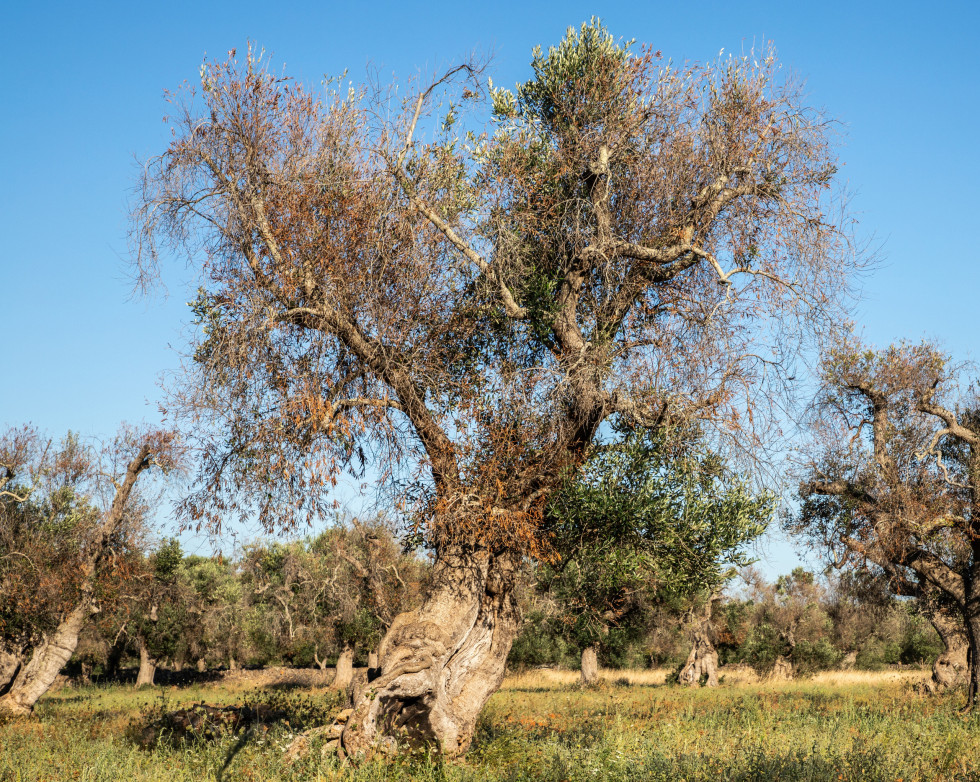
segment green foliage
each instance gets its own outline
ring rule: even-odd
[[[546,665],[573,668],[578,664],[581,651],[577,644],[570,642],[562,628],[554,625],[551,613],[539,609],[533,611],[525,618],[520,631],[513,644],[508,659],[508,664],[512,666],[525,667]]]
[[[753,494],[745,483],[727,471],[718,459],[693,437],[674,442],[648,432],[628,432],[621,440],[598,451],[575,481],[567,482],[548,505],[549,526],[560,558],[554,565],[542,565],[538,571],[538,583],[567,607],[565,624],[569,637],[581,646],[601,643],[615,656],[624,654],[630,638],[640,632],[652,602],[675,596],[715,591],[729,577],[732,567],[747,564],[746,546],[763,532],[776,503],[769,493]]]
[[[798,642],[793,648],[790,657],[794,670],[794,675],[807,677],[817,672],[834,668],[838,665],[843,657],[842,653],[834,647],[828,638],[824,637],[814,641],[804,639]]]

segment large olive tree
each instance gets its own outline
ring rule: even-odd
[[[173,142],[145,167],[133,215],[134,254],[148,281],[167,247],[186,249],[201,281],[193,355],[171,408],[202,441],[198,488],[181,506],[187,521],[215,523],[226,516],[257,514],[270,528],[324,515],[337,474],[371,465],[380,487],[396,492],[436,556],[431,587],[422,607],[394,619],[379,648],[381,674],[359,700],[342,738],[348,752],[433,740],[449,755],[468,747],[481,708],[500,683],[519,620],[512,590],[523,557],[548,558],[553,548],[542,528],[543,510],[553,490],[585,460],[603,422],[615,415],[640,428],[697,418],[720,439],[753,447],[792,351],[835,320],[854,258],[838,206],[827,122],[784,77],[770,52],[678,68],[649,48],[618,43],[597,23],[589,23],[532,57],[530,78],[513,91],[486,85],[481,67],[469,62],[430,82],[390,88],[338,88],[319,95],[277,74],[256,54],[202,66],[200,87],[173,95]]]

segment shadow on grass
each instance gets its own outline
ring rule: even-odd
[[[168,708],[163,701],[145,710],[127,729],[127,737],[142,749],[151,749],[162,743],[175,746],[213,742],[230,735],[239,736],[225,764],[225,769],[236,754],[257,734],[263,734],[280,725],[293,733],[332,723],[346,701],[340,693],[316,696],[280,690],[261,691],[240,705],[218,706],[202,703],[174,710]]]

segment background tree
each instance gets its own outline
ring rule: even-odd
[[[824,362],[824,385],[813,422],[816,457],[803,463],[800,494],[803,501],[800,515],[789,524],[791,530],[824,544],[836,564],[875,570],[889,579],[895,593],[921,596],[925,604],[955,606],[962,620],[971,653],[968,707],[975,705],[980,689],[980,543],[977,512],[980,504],[980,418],[975,393],[958,396],[959,371],[945,354],[929,343],[918,345],[902,344],[875,352],[852,337],[828,354]]]
[[[395,90],[329,92],[323,100],[270,71],[258,55],[203,65],[200,91],[174,95],[172,145],[146,167],[133,215],[134,253],[148,281],[166,244],[188,250],[202,277],[193,360],[175,391],[171,410],[202,440],[197,490],[182,504],[184,519],[198,523],[254,513],[270,528],[325,516],[336,475],[372,461],[385,491],[399,488],[435,556],[429,596],[416,611],[395,617],[378,650],[382,673],[347,724],[342,744],[351,752],[434,740],[448,756],[466,750],[482,706],[501,681],[518,620],[514,594],[521,558],[554,555],[543,522],[548,497],[587,456],[602,423],[616,414],[642,428],[696,418],[751,454],[792,353],[836,318],[853,257],[834,199],[835,163],[827,142],[828,123],[783,79],[770,53],[681,68],[662,63],[656,51],[619,44],[595,21],[532,56],[532,77],[514,91],[491,89],[491,124],[468,135],[466,109],[486,110],[480,67],[468,62],[426,85],[413,85],[400,113]],[[434,110],[442,113],[433,135],[422,135]]]
[[[2,629],[7,654],[16,657],[16,673],[1,686],[6,690],[0,697],[0,715],[16,716],[30,713],[38,698],[45,693],[74,652],[81,629],[98,607],[98,582],[112,567],[113,553],[126,547],[127,533],[138,528],[146,512],[148,495],[137,490],[137,479],[153,464],[165,472],[176,468],[178,454],[172,434],[164,432],[142,432],[124,429],[112,444],[100,452],[70,434],[59,447],[42,440],[32,430],[15,430],[0,437],[0,459],[6,474],[0,506],[0,577],[4,594],[16,597],[4,603]],[[31,484],[17,484],[18,472],[31,478]],[[29,447],[22,446],[26,435],[35,442]],[[39,564],[30,555],[42,554]]]
[[[790,574],[779,577],[773,585],[767,583],[751,570],[743,574],[748,586],[753,609],[750,614],[751,629],[739,651],[741,660],[750,664],[759,672],[775,679],[788,679],[800,674],[806,675],[822,669],[835,667],[841,660],[842,656],[832,643],[832,623],[827,611],[828,600],[825,585],[809,571],[798,566]]]
[[[191,590],[184,567],[184,556],[179,542],[172,537],[161,541],[155,550],[146,557],[135,580],[139,584],[130,611],[128,626],[129,634],[136,642],[139,654],[139,668],[136,681],[136,687],[153,685],[157,668],[161,660],[168,659],[173,666],[181,667],[190,654],[189,640],[190,612],[195,608],[191,599]]]
[[[559,595],[569,633],[582,650],[583,681],[594,681],[596,653],[643,633],[652,603],[670,597],[716,593],[732,573],[731,567],[747,565],[745,550],[748,544],[762,534],[774,510],[774,496],[764,492],[755,496],[744,482],[729,472],[717,457],[706,450],[697,433],[628,433],[623,439],[599,450],[580,473],[554,496],[548,508],[547,529],[552,533],[557,554],[556,563],[539,567],[538,585]],[[701,668],[701,656],[714,654],[708,637],[695,647],[701,652],[690,665]]]

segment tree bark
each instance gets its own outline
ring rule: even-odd
[[[335,689],[345,692],[349,690],[353,677],[353,664],[354,648],[350,646],[345,646],[339,656],[336,664],[335,675],[332,685]]]
[[[205,659],[203,657],[199,657],[196,663],[196,670],[200,673],[204,673],[207,671],[207,667]]]
[[[96,610],[92,597],[95,579],[101,562],[107,553],[109,542],[124,518],[127,502],[140,474],[149,466],[152,450],[148,444],[143,444],[129,464],[124,480],[118,485],[110,507],[87,544],[89,553],[81,564],[82,579],[79,599],[73,609],[67,613],[53,632],[43,637],[33,649],[30,660],[20,667],[8,690],[0,699],[0,716],[25,716],[31,713],[37,701],[51,686],[76,649],[80,633],[84,625]]]
[[[966,617],[965,626],[969,649],[969,674],[967,703],[965,708],[969,711],[977,706],[980,695],[980,649],[980,614],[971,614]]]
[[[768,679],[772,681],[785,681],[792,680],[794,676],[793,666],[790,660],[784,656],[778,656],[770,673]]]
[[[595,684],[598,680],[599,676],[598,668],[597,651],[594,645],[590,645],[583,650],[581,658],[581,683],[587,686]]]
[[[140,663],[135,687],[138,688],[144,686],[153,686],[157,664],[157,660],[150,655],[148,648],[141,637],[139,643]]]
[[[962,619],[923,601],[922,610],[939,635],[945,647],[934,663],[931,679],[925,683],[925,688],[929,693],[967,685],[970,679],[969,652],[969,639]]]
[[[50,635],[45,636],[33,650],[30,660],[19,669],[8,690],[0,699],[0,716],[25,716],[31,713],[37,701],[51,686],[76,649],[80,631],[94,611],[91,601],[87,595],[83,593],[83,600],[67,615]]]
[[[517,631],[518,611],[513,595],[517,572],[518,555],[456,548],[441,552],[433,568],[432,588],[419,609],[396,616],[378,650],[380,674],[360,692],[342,735],[342,747],[350,755],[364,755],[375,751],[396,752],[399,745],[432,747],[448,756],[456,756],[468,749],[479,714],[492,693],[498,689],[504,677],[507,656]]]
[[[708,601],[692,632],[692,647],[685,663],[678,675],[678,681],[682,684],[690,686],[697,686],[701,684],[703,678],[705,686],[714,687],[718,686],[717,670],[718,666],[718,655],[711,636],[711,616],[714,602],[719,598],[712,596]]]
[[[11,650],[0,647],[0,697],[7,692],[22,664],[22,656],[15,653]]]

